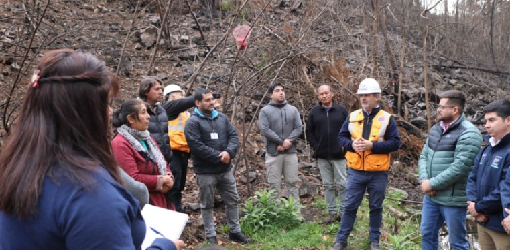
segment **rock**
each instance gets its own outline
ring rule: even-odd
[[[195,43],[193,44],[204,46],[208,44],[200,37],[193,37],[192,39],[192,43]]]
[[[136,51],[137,50],[141,50],[143,46],[139,43],[136,43],[135,46]]]
[[[388,191],[392,192],[399,193],[400,199],[405,200],[407,199],[409,195],[408,194],[406,191],[401,189],[389,186],[388,189]]]
[[[299,169],[310,168],[312,168],[316,166],[315,162],[310,163],[304,162],[299,162]]]
[[[457,82],[457,80],[452,79],[448,81],[450,83],[448,84],[455,85]]]
[[[198,203],[188,203],[188,207],[193,211],[196,211],[200,209],[200,204]]]
[[[394,161],[392,164],[392,169],[394,172],[398,172],[402,171],[403,167],[403,166],[402,162],[398,161]]]
[[[410,183],[415,185],[419,184],[419,175],[414,173],[408,173],[405,177],[406,180]]]
[[[93,7],[88,5],[88,4],[85,3],[82,5],[83,9],[91,11],[95,10],[94,9]]]
[[[20,70],[20,66],[15,62],[10,65],[11,66],[11,70],[15,71],[19,71]]]
[[[418,103],[417,104],[417,108],[420,110],[425,110],[426,108],[426,103],[420,102]]]
[[[249,181],[252,183],[256,180],[257,174],[256,172],[249,172]],[[247,184],[247,181],[246,174],[242,174],[240,177],[240,181],[244,184]]]
[[[156,43],[157,29],[156,27],[151,27],[146,29],[145,29],[141,35],[141,41],[142,43],[145,47],[147,49],[151,47]]]
[[[200,214],[196,221],[196,225],[199,227],[202,227],[204,225],[204,221],[201,214]]]
[[[185,35],[182,35],[180,38],[180,42],[183,43],[188,43],[189,41],[189,36]]]
[[[201,28],[201,29],[203,32],[206,31],[210,31],[211,29],[210,25],[206,23],[204,24],[200,24]],[[197,25],[193,25],[192,28],[192,29],[196,30],[200,30],[199,29]]]
[[[159,26],[160,24],[160,17],[156,16],[151,16],[149,19],[150,23],[156,26]]]
[[[426,119],[422,117],[416,117],[410,121],[410,123],[421,129],[426,129],[428,123]]]
[[[309,181],[308,180],[307,178],[303,176],[299,176],[302,182],[299,188],[299,196],[302,198],[316,195],[318,192],[318,185]]]

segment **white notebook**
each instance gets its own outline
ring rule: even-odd
[[[188,220],[188,215],[186,214],[147,204],[144,207],[141,212],[146,224],[146,235],[144,240],[142,244],[142,249],[148,248],[156,238],[160,238],[164,237],[171,240],[178,240],[185,227]]]

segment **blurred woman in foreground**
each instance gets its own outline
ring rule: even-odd
[[[145,236],[146,227],[136,200],[119,182],[120,178],[117,165],[111,153],[107,134],[109,121],[108,101],[118,90],[118,82],[114,75],[107,70],[105,64],[90,54],[64,49],[46,52],[43,56],[28,88],[20,112],[18,125],[6,143],[0,154],[0,250],[35,249],[78,249],[82,250],[95,249],[139,249]],[[173,250],[183,247],[183,241],[174,242],[161,238],[154,241],[150,249]]]

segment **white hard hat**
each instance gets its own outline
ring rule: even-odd
[[[177,85],[172,84],[167,86],[164,89],[163,95],[165,96],[170,93],[177,92],[182,92],[183,94],[183,90]]]
[[[366,78],[361,82],[357,91],[357,94],[362,94],[381,93],[381,90],[379,84],[375,79],[371,78]]]

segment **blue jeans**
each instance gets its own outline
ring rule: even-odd
[[[345,210],[342,216],[339,230],[336,237],[337,242],[346,242],[355,222],[357,211],[362,201],[366,190],[368,190],[369,196],[369,213],[370,217],[369,222],[369,238],[370,242],[379,242],[380,234],[380,229],[382,221],[382,204],[385,197],[386,188],[388,181],[388,172],[372,172],[360,171],[349,168],[348,171],[348,177],[345,201]]]
[[[438,248],[439,231],[445,220],[448,228],[449,242],[453,250],[465,250],[470,249],[466,237],[466,207],[445,206],[432,202],[425,194],[423,202],[421,224],[420,228],[422,236],[422,250],[437,250]]]

